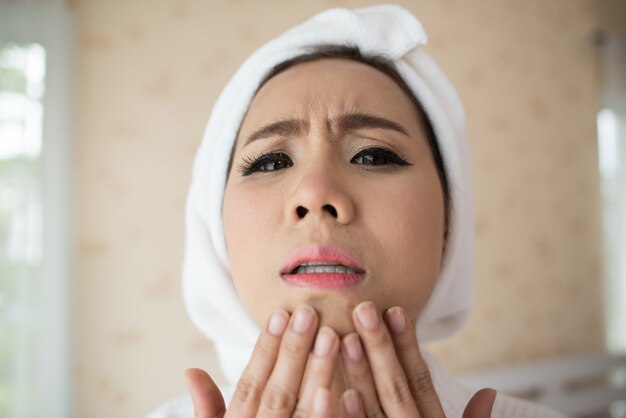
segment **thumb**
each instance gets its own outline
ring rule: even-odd
[[[497,393],[494,389],[485,388],[477,391],[468,403],[463,414],[463,418],[490,418],[493,406]]]
[[[207,372],[201,369],[193,368],[185,370],[185,377],[190,394],[193,402],[195,418],[223,418],[226,412],[225,402],[219,389]]]

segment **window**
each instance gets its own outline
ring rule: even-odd
[[[12,43],[0,44],[0,140],[0,266],[0,368],[0,416],[6,417],[21,416],[33,416],[32,402],[19,402],[19,395],[26,392],[21,388],[35,385],[35,377],[29,360],[35,357],[33,350],[36,345],[35,336],[37,332],[37,291],[40,274],[42,247],[42,210],[40,176],[41,163],[40,158],[43,116],[42,100],[44,88],[45,62],[45,50],[38,44],[19,45]]]
[[[604,267],[606,290],[607,346],[610,352],[626,352],[626,268],[626,40],[617,36],[605,35],[602,40],[602,65],[603,69],[602,108],[597,116],[599,169],[601,178],[603,243],[605,259]]]
[[[0,22],[0,417],[13,418],[41,417],[58,418],[70,416],[70,271],[71,237],[70,218],[70,109],[72,69],[71,51],[72,25],[66,2],[54,0],[43,2],[14,2],[1,0]]]

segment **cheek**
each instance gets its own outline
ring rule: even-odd
[[[272,232],[282,213],[276,196],[270,190],[250,187],[235,187],[231,190],[227,189],[224,200],[223,212],[225,232],[227,241],[236,241],[237,245],[228,246],[238,251],[241,244],[254,245],[260,243],[250,238],[266,237],[270,238],[267,234]]]
[[[275,235],[279,229],[283,211],[280,202],[281,198],[267,188],[253,187],[238,186],[226,188],[223,209],[224,229],[231,266],[234,284],[244,304],[256,318],[259,300],[258,292],[263,290],[263,281],[258,279],[276,272],[265,271],[262,269],[272,267],[276,264],[268,261],[270,244],[275,241]]]
[[[375,214],[370,224],[371,228],[376,231],[379,242],[380,259],[386,262],[378,267],[383,271],[388,293],[388,303],[403,306],[411,316],[415,317],[427,301],[431,294],[439,274],[443,244],[444,216],[443,197],[439,188],[432,186],[432,182],[422,182],[411,180],[405,184],[399,183],[395,188],[387,188],[384,197],[378,200],[387,204],[373,206],[371,212]]]

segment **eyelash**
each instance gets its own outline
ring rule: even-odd
[[[248,176],[256,172],[271,172],[276,171],[293,166],[291,159],[286,153],[278,151],[271,151],[252,158],[244,157],[242,162],[237,166],[242,176]],[[408,162],[404,156],[399,156],[394,152],[385,148],[375,147],[371,147],[360,151],[352,158],[351,162],[358,158],[362,161],[364,156],[372,155],[374,158],[379,157],[386,158],[387,162],[380,164],[358,164],[361,165],[370,166],[374,167],[391,164],[396,164],[400,166],[408,166],[413,165]],[[269,170],[261,169],[266,163],[286,163],[286,166]]]

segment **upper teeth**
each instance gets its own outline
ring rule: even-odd
[[[295,274],[314,273],[330,273],[357,274],[357,272],[351,268],[340,264],[331,264],[324,262],[306,262],[297,267]]]

